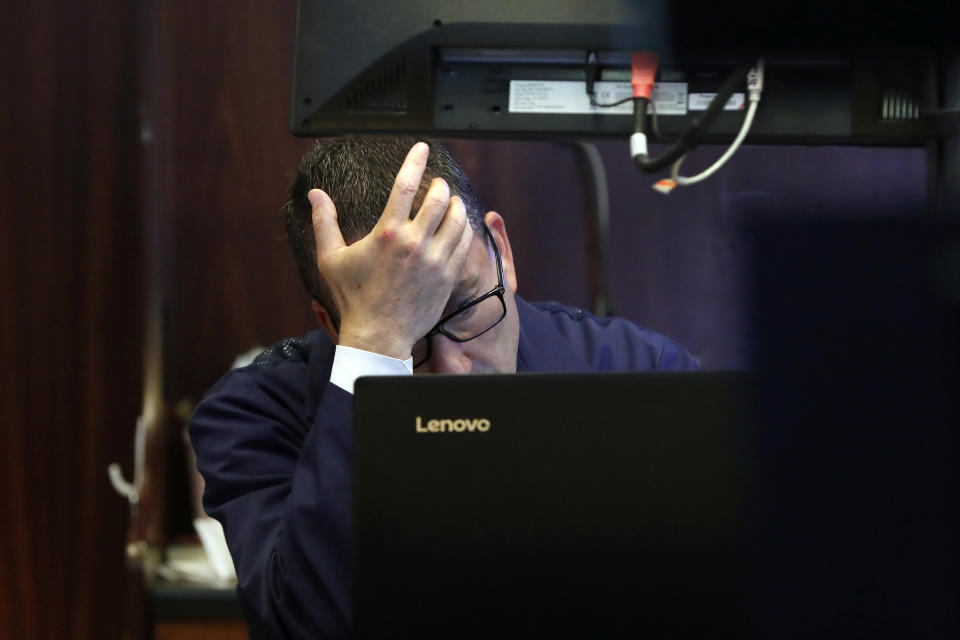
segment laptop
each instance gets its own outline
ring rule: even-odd
[[[355,429],[356,632],[358,638],[550,638],[718,637],[738,635],[741,624],[739,589],[743,437],[748,379],[737,373],[689,372],[361,378],[356,384]]]

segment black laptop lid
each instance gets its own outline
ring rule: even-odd
[[[702,373],[365,378],[356,383],[356,626],[358,638],[435,637],[505,638],[718,636],[734,633],[738,626],[738,545],[743,378],[736,374]]]

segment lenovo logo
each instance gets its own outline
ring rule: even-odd
[[[491,426],[490,420],[486,419],[469,419],[465,418],[451,419],[432,419],[428,420],[424,423],[419,415],[415,422],[416,433],[451,433],[474,432],[486,432],[490,430]]]

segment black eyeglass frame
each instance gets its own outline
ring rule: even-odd
[[[426,344],[426,356],[418,362],[414,362],[414,369],[429,361],[432,354],[431,338],[439,334],[455,342],[462,343],[478,338],[496,327],[506,316],[507,309],[503,296],[505,290],[503,278],[502,261],[498,246],[488,226],[484,223],[484,231],[492,246],[496,259],[498,275],[498,285],[490,291],[464,305],[441,318],[424,337]],[[445,323],[494,295],[499,299],[502,310],[500,318],[483,331],[469,338],[460,338],[448,332],[444,327]]]

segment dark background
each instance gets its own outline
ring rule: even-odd
[[[295,161],[313,142],[292,137],[286,130],[296,3],[90,0],[82,3],[16,1],[5,4],[0,25],[0,312],[2,324],[0,391],[0,638],[119,638],[129,597],[124,562],[129,508],[107,483],[106,464],[117,460],[131,474],[135,422],[141,413],[165,431],[157,448],[175,448],[177,423],[154,417],[184,398],[196,400],[241,351],[311,329],[313,321],[283,240],[279,209]],[[744,147],[731,164],[705,184],[662,197],[631,167],[624,142],[602,142],[611,193],[611,284],[613,310],[678,339],[709,368],[743,365],[737,221],[750,212],[920,209],[925,188],[924,150]],[[504,215],[516,255],[521,295],[589,306],[591,299],[591,239],[586,184],[579,153],[570,143],[458,141],[450,145],[487,204]],[[719,150],[703,149],[684,166],[692,174]],[[180,491],[178,472],[145,480]],[[163,538],[163,517],[152,518],[144,535]]]

